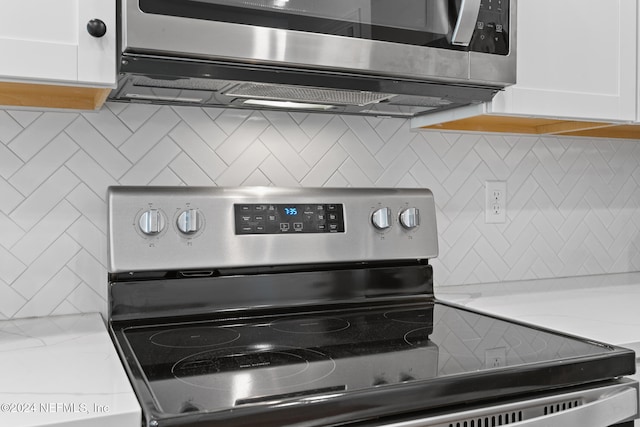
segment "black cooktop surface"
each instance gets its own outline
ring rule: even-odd
[[[583,363],[612,355],[616,348],[503,320],[439,302],[423,302],[343,309],[301,312],[295,314],[249,317],[125,327],[122,332],[158,410],[164,414],[207,413],[267,405],[302,404],[371,392],[394,392],[411,389],[415,393],[429,389],[447,388],[451,396],[468,400],[472,398],[469,389],[476,395],[490,395],[511,387],[526,392],[529,382],[532,388],[553,388],[559,385],[576,384],[627,374],[629,366],[611,360],[602,366],[601,371],[585,376]],[[552,378],[536,378],[542,368]],[[521,372],[523,376],[505,375],[515,371]]]

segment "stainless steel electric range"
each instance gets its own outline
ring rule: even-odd
[[[633,351],[484,314],[437,300],[434,293],[430,260],[438,255],[435,208],[432,192],[422,189],[322,189],[163,187],[113,187],[109,189],[109,329],[143,410],[144,426],[235,427],[392,426],[396,427],[587,426],[631,425],[638,414],[638,383],[623,377],[636,371]]]

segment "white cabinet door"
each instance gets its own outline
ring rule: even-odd
[[[115,0],[0,0],[0,80],[107,87],[116,86],[116,33]],[[106,25],[107,31],[103,37],[92,37],[85,28],[91,19],[101,19]]]
[[[602,121],[636,121],[637,69],[638,42],[636,32],[638,20],[637,0],[518,0],[517,57],[517,84],[496,96],[489,109],[493,113],[501,114]]]

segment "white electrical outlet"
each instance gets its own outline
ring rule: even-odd
[[[485,223],[491,224],[506,223],[506,181],[485,181]]]
[[[497,347],[499,348],[487,349],[485,351],[485,367],[490,368],[495,368],[502,367],[506,366],[506,347]]]

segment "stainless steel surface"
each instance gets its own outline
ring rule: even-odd
[[[189,234],[197,232],[199,228],[199,215],[197,209],[189,209],[184,211],[179,215],[177,224],[178,228],[182,233]]]
[[[137,0],[123,0],[125,13],[122,31],[122,50],[162,55],[174,55],[178,57],[240,61],[253,61],[264,64],[280,65],[284,63],[294,66],[343,71],[347,70],[398,77],[435,78],[447,81],[469,80],[468,52],[429,48],[376,41],[244,25],[151,14],[141,12]],[[496,83],[515,83],[501,80],[501,75],[495,75],[492,81]]]
[[[388,229],[391,225],[391,211],[388,207],[384,207],[378,209],[373,212],[372,217],[372,223],[377,229],[382,230]]]
[[[498,90],[515,82],[516,72],[515,35],[516,0],[510,0],[509,55],[498,55],[332,35],[146,13],[141,11],[136,0],[122,0],[121,45],[123,53],[123,77],[110,99],[125,101],[148,100],[152,102],[221,106],[237,108],[258,108],[245,105],[236,98],[239,87],[227,93],[229,80],[234,79],[245,84],[262,83],[290,86],[275,97],[271,91],[259,99],[300,100],[338,104],[329,112],[405,117],[476,103],[489,101]],[[465,0],[461,3],[460,14],[454,29],[448,23],[448,5],[442,0],[432,0],[425,3],[426,18],[414,18],[426,29],[452,35],[455,44],[468,44],[475,26],[480,0]],[[355,96],[360,92],[371,93],[378,92],[379,96],[366,101],[332,100],[336,94]],[[442,102],[422,109],[419,98],[439,98]],[[219,69],[222,63],[242,67],[243,75]],[[290,79],[282,77],[282,66],[299,74]],[[200,82],[212,78],[214,89],[205,90]],[[256,6],[274,8],[276,3],[255,2]],[[292,86],[307,92],[302,96],[290,90]],[[361,107],[366,105],[371,108],[343,108],[347,106]],[[417,90],[411,89],[420,83],[424,86]],[[356,84],[354,78],[367,80]],[[408,29],[419,25],[409,22]],[[173,86],[175,81],[182,90]]]
[[[410,207],[401,211],[399,219],[402,226],[408,229],[412,229],[420,225],[419,209],[414,207]]]
[[[604,427],[635,419],[638,413],[638,383],[624,380],[616,384],[597,387],[576,392],[562,393],[547,397],[527,400],[438,416],[383,425],[387,427],[433,427],[470,426],[473,421],[478,427],[507,425],[517,427],[548,427],[552,426],[573,427]]]
[[[165,223],[163,215],[156,209],[152,209],[142,213],[138,221],[140,229],[145,235],[154,235],[160,233],[164,229]]]
[[[455,45],[468,46],[471,40],[476,24],[478,16],[480,10],[481,0],[462,0],[459,15],[451,37],[451,43]]]
[[[335,262],[416,259],[429,259],[437,256],[438,249],[434,199],[428,189],[369,189],[243,187],[235,188],[183,187],[110,187],[109,192],[109,272],[181,269],[185,270],[194,269],[284,264],[326,263]],[[308,204],[344,204],[345,233],[333,233],[260,235],[235,235],[234,205],[243,203],[285,204],[289,203]],[[140,231],[141,219],[150,209],[166,217],[166,227],[152,236]],[[421,214],[421,226],[408,230],[399,224],[399,215],[402,210],[412,207],[419,209]],[[198,232],[185,234],[179,230],[179,218],[186,211],[197,210]],[[371,223],[374,211],[389,207],[391,217],[388,229],[379,230]]]

